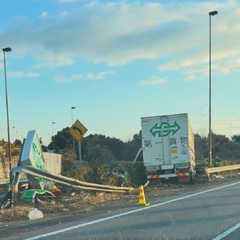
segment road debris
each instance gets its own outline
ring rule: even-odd
[[[39,210],[37,208],[33,208],[35,209],[30,210],[28,216],[29,220],[35,220],[41,218],[43,218],[43,213]]]

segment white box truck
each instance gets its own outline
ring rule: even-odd
[[[173,177],[178,178],[178,182],[190,182],[195,171],[195,162],[194,139],[192,129],[186,112],[181,114],[168,115],[147,117],[141,117],[142,135],[142,144],[144,164],[147,174],[149,180],[164,178],[171,178]]]

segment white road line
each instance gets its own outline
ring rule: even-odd
[[[121,217],[149,209],[149,208],[153,208],[164,205],[179,201],[189,198],[197,196],[203,194],[219,190],[225,188],[230,187],[235,185],[240,184],[240,182],[236,182],[238,183],[234,183],[219,187],[211,189],[196,193],[192,194],[182,197],[174,199],[164,202],[152,205],[142,208],[126,212],[103,218],[88,222],[73,226],[59,230],[44,234],[32,237],[25,239],[26,240],[33,240],[42,238],[62,233],[87,226],[102,222],[117,218]]]
[[[239,228],[240,228],[240,223],[237,224],[231,228],[227,230],[213,239],[211,240],[220,240],[227,236]]]

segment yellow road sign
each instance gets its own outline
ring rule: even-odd
[[[74,137],[76,141],[80,141],[83,137],[83,136],[87,131],[87,129],[78,119],[69,130],[70,134]]]

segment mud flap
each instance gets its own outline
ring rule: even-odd
[[[185,176],[183,177],[178,177],[178,182],[181,183],[185,183],[183,182],[187,183],[185,182],[190,182],[191,179],[190,176]]]

